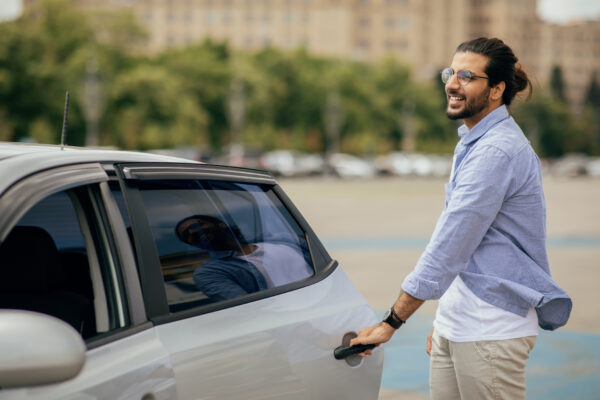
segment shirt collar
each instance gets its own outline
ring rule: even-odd
[[[509,117],[508,110],[504,104],[489,113],[470,130],[464,124],[459,127],[458,134],[465,145],[468,145],[481,137],[494,125],[503,120]]]

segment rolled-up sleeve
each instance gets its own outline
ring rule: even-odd
[[[493,222],[510,190],[514,184],[511,161],[507,154],[495,146],[482,144],[473,149],[464,159],[456,171],[455,178],[446,185],[446,207],[438,220],[433,234],[426,248],[413,271],[407,276],[402,285],[402,289],[409,294],[421,300],[439,299],[448,288],[456,276],[466,268],[470,259]]]

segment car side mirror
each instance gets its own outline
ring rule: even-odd
[[[29,311],[1,309],[0,314],[0,367],[0,387],[5,388],[39,385],[62,382],[75,377],[82,369],[85,362],[86,347],[80,335],[70,325],[63,321],[48,315]]]

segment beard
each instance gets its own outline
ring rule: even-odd
[[[452,120],[463,119],[469,118],[479,113],[483,110],[489,106],[489,97],[490,89],[488,86],[485,91],[478,96],[477,97],[465,98],[465,103],[463,108],[455,111],[447,107],[446,112],[447,117]],[[453,95],[457,93],[449,93],[449,95]]]

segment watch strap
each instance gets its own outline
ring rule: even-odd
[[[381,322],[385,322],[387,323],[395,329],[397,329],[401,327],[405,322],[399,317],[392,306],[389,311],[387,317]]]

